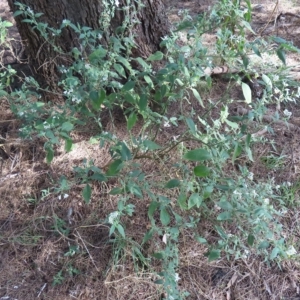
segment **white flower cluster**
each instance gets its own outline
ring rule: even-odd
[[[120,213],[119,211],[115,211],[111,213],[110,214],[108,218],[108,223],[113,224],[114,224],[115,220],[119,217]]]
[[[292,114],[293,113],[288,110],[286,108],[283,112],[284,115],[288,118],[290,118]]]
[[[67,194],[63,194],[65,195],[59,195],[58,198],[59,200],[68,198],[70,196]]]
[[[45,121],[46,122],[43,122],[44,131],[45,130],[52,128],[51,127],[49,123]]]
[[[28,13],[32,15],[34,14],[33,10],[29,7],[28,6],[27,11]]]

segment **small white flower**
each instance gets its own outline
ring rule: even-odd
[[[255,191],[257,190],[252,190],[252,194],[254,198],[258,196],[257,192]]]
[[[291,255],[297,254],[297,252],[295,248],[293,247],[295,246],[291,246],[287,249],[286,254],[289,256],[293,256]]]
[[[33,14],[33,10],[29,7],[28,6],[27,11],[29,14]]]
[[[289,118],[291,117],[292,113],[293,112],[291,112],[286,109],[285,109],[283,113],[285,113],[283,114]]]
[[[174,277],[176,282],[177,282],[182,278],[180,278],[178,273],[175,273]]]
[[[119,217],[120,213],[117,211],[115,211],[111,213],[110,214],[108,218],[108,222],[111,224],[114,224],[115,220]]]
[[[252,181],[253,179],[254,174],[251,172],[249,172],[247,178],[248,176],[248,179]]]
[[[269,198],[266,198],[263,200],[266,205],[269,205],[270,201]]]
[[[170,121],[165,121],[163,126],[166,127],[171,127],[170,123],[168,122]]]
[[[64,194],[64,199],[68,198],[70,196],[68,194]]]
[[[276,185],[275,189],[277,190],[280,189],[281,186],[280,185]]]
[[[115,4],[118,8],[119,4],[119,0],[115,0]]]
[[[288,181],[287,183],[286,181],[286,183],[289,188],[292,184]]]

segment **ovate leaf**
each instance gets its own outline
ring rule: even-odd
[[[186,159],[192,161],[202,161],[211,159],[211,155],[210,154],[207,150],[198,148],[200,149],[198,149],[192,150],[188,152],[184,155],[184,159]]]
[[[249,104],[252,102],[252,94],[251,89],[248,84],[247,84],[243,82],[242,83],[242,89],[245,100],[246,103]]]
[[[216,260],[220,258],[220,250],[216,249],[213,249],[209,251],[208,256],[208,260],[211,261]]]
[[[160,146],[154,142],[150,140],[144,140],[143,145],[144,143],[144,146],[148,148],[150,150],[156,150],[161,148],[161,146]]]
[[[90,202],[91,196],[91,188],[89,184],[87,184],[84,188],[82,194],[82,195],[84,199],[87,204]]]
[[[203,165],[198,165],[200,166],[196,166],[194,169],[194,174],[197,176],[201,177],[205,177],[209,175],[210,171],[210,169]]]
[[[122,90],[127,91],[128,91],[134,88],[135,84],[135,82],[133,81],[128,81],[122,88]]]
[[[230,220],[231,218],[231,212],[227,211],[220,213],[217,218],[218,221],[223,221]]]
[[[157,52],[153,54],[148,57],[147,61],[155,61],[162,60],[163,58],[163,53],[159,51],[157,51]]]
[[[124,239],[125,237],[125,232],[123,226],[120,224],[118,224],[117,227],[117,229],[120,234]]]
[[[152,201],[149,206],[148,211],[148,215],[149,219],[152,219],[154,212],[156,211],[160,204],[158,202],[154,201]]]
[[[202,195],[201,197],[198,193],[194,193],[189,197],[188,204],[188,209],[190,209],[195,206],[197,206],[199,208],[201,205],[203,200]]]
[[[281,61],[285,64],[286,64],[286,60],[285,53],[283,50],[284,49],[280,49],[280,48],[276,51],[277,55]]]
[[[191,89],[192,91],[194,96],[198,101],[203,108],[204,108],[204,105],[200,95],[196,89],[192,88]]]
[[[162,207],[160,211],[160,220],[163,225],[166,226],[170,223],[170,216],[166,208],[167,207]]]
[[[106,174],[108,176],[113,176],[117,174],[120,170],[122,166],[122,160],[120,159],[116,159],[118,160],[113,161],[110,165]]]
[[[131,113],[127,120],[127,129],[130,130],[132,129],[135,124],[137,120],[137,116],[134,112],[132,113]]]
[[[165,186],[167,188],[171,188],[169,189],[174,188],[180,186],[180,180],[176,179],[171,179],[170,182],[169,180]]]
[[[249,246],[253,246],[255,239],[254,235],[250,234],[249,233],[247,240],[247,242]]]

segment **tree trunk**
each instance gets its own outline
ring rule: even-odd
[[[158,50],[162,37],[169,33],[169,25],[162,0],[142,0],[144,7],[135,12],[133,9],[123,10],[128,0],[120,0],[114,2],[119,4],[115,9],[115,13],[110,25],[107,35],[112,34],[123,22],[128,15],[131,20],[139,20],[132,29],[132,31],[136,37],[135,41],[137,45],[133,52],[134,56],[146,57],[150,54]],[[63,20],[68,20],[76,25],[87,26],[93,29],[99,29],[99,19],[105,8],[104,3],[112,2],[109,0],[74,0],[70,1],[64,0],[19,0],[19,2],[27,6],[35,13],[44,13],[37,21],[47,24],[51,27],[57,29],[61,26]],[[25,45],[26,53],[37,80],[43,86],[57,87],[57,83],[59,78],[58,65],[69,65],[71,60],[69,55],[59,54],[53,48],[30,23],[22,22],[24,15],[15,16],[16,23],[21,37]],[[78,43],[78,36],[71,27],[63,28],[62,34],[55,38],[54,43],[66,54],[70,52],[74,47],[81,47]],[[14,4],[15,0],[8,0],[9,6],[13,12],[20,9]],[[136,1],[132,0],[129,2],[137,8]],[[106,43],[103,38],[99,43]]]

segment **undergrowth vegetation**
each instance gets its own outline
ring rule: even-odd
[[[39,22],[40,14],[19,3],[19,10],[14,15],[22,15],[59,55],[69,56],[72,63],[66,66],[58,66],[61,78],[58,84],[59,91],[43,90],[33,77],[26,77],[21,89],[6,93],[15,72],[9,67],[1,75],[1,95],[8,98],[12,112],[21,120],[20,136],[26,140],[43,139],[47,163],[51,164],[55,157],[56,149],[63,142],[66,151],[76,151],[76,145],[72,138],[72,133],[87,126],[93,127],[90,142],[109,148],[110,160],[100,167],[87,157],[80,165],[74,166],[72,177],[63,176],[43,193],[43,199],[51,194],[63,201],[73,187],[80,186],[85,205],[89,206],[93,193],[93,185],[97,182],[110,186],[109,194],[118,197],[117,206],[100,223],[108,226],[116,264],[128,246],[137,269],[146,268],[150,270],[153,261],[160,261],[161,271],[157,273],[157,284],[162,285],[166,299],[184,299],[189,293],[178,288],[179,247],[177,238],[186,231],[198,242],[206,247],[208,260],[216,260],[225,255],[231,260],[246,258],[253,253],[259,254],[266,263],[293,258],[296,254],[293,244],[284,238],[282,218],[289,209],[297,205],[292,188],[298,188],[289,184],[277,185],[272,178],[258,179],[247,168],[254,160],[252,149],[264,139],[255,133],[263,127],[253,129],[253,120],[260,121],[269,105],[275,104],[278,108],[283,101],[295,101],[300,92],[286,75],[285,51],[300,51],[290,43],[278,38],[273,38],[268,41],[257,38],[249,42],[246,36],[250,31],[251,7],[250,0],[242,10],[237,1],[222,0],[218,3],[210,13],[193,18],[185,11],[181,12],[182,20],[169,36],[164,37],[161,43],[162,50],[152,54],[148,58],[132,57],[135,36],[131,35],[131,20],[127,18],[116,34],[106,38],[107,44],[102,43],[105,31],[116,9],[127,9],[107,5],[101,29],[96,31],[64,20],[58,29]],[[136,217],[136,201],[147,202],[147,214],[150,225],[140,242],[127,235],[126,223]],[[227,88],[218,99],[206,99],[202,97],[214,84],[214,68],[219,65],[228,67]],[[80,46],[67,53],[62,53],[53,40],[66,28],[70,27],[77,33]],[[243,97],[239,103],[247,113],[240,115],[231,112],[230,90],[237,85],[241,86]],[[81,271],[69,265],[64,275],[62,269],[53,279],[53,284],[60,284],[66,276],[76,276]],[[55,216],[52,227],[63,236],[70,234],[67,222]],[[207,48],[201,40],[204,33],[216,31],[217,41],[214,47]],[[218,240],[211,240],[208,232],[201,229],[197,224],[204,219],[219,236]],[[261,158],[264,164],[280,167],[285,158],[268,156]],[[145,251],[154,236],[161,236],[164,247],[154,247],[153,254]],[[126,121],[126,138],[118,136],[117,114]],[[160,173],[148,173],[144,166],[149,162],[160,166]],[[44,102],[42,97],[44,93],[56,93],[60,101]],[[169,128],[174,128],[172,139],[162,142],[160,135]],[[251,83],[258,81],[263,93],[258,97],[253,93]],[[1,43],[6,43],[5,30],[9,23],[1,22]],[[73,244],[65,255],[71,257],[81,252]],[[274,53],[280,59],[281,65],[263,57]],[[276,117],[287,121],[290,116],[288,110],[283,114],[278,110]],[[176,115],[169,107],[177,106]],[[112,124],[108,129],[106,125],[108,118]],[[272,124],[266,129],[272,132]]]

